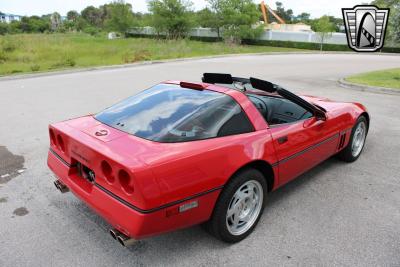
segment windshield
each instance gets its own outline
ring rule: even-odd
[[[242,133],[253,131],[251,124],[239,105],[230,96],[217,92],[205,90],[202,91],[182,88],[178,85],[160,84],[127,99],[103,111],[95,116],[96,119],[105,124],[136,136],[150,140],[160,142],[180,142],[197,140]]]

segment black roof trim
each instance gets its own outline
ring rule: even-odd
[[[202,81],[205,83],[216,84],[214,83],[225,84],[231,84],[233,83],[233,79],[231,74],[213,73],[204,73],[203,76]]]
[[[277,90],[275,86],[270,82],[263,80],[251,77],[250,80],[250,82],[253,88],[256,89],[264,91],[271,93],[273,93],[277,92]]]

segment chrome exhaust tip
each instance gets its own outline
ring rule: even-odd
[[[69,192],[69,188],[64,184],[61,181],[57,180],[53,182],[55,183],[54,184],[57,189],[62,193],[64,193]]]
[[[134,244],[138,241],[125,235],[121,234],[122,235],[117,236],[117,240],[122,246],[126,247],[134,245]]]
[[[114,229],[111,229],[109,232],[112,237],[112,238],[116,240],[119,235],[121,234],[118,230]]]

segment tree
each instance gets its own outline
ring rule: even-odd
[[[152,25],[152,15],[148,13],[143,14],[141,13],[135,13],[133,14],[135,23],[139,27],[143,27]]]
[[[134,21],[133,17],[132,8],[131,4],[126,4],[123,0],[119,0],[107,5],[107,17],[106,22],[105,22],[108,29],[114,31],[119,32],[125,34],[128,30],[132,26]]]
[[[36,16],[33,16],[29,17],[25,16],[20,19],[22,20],[18,22],[14,21],[10,24],[10,31],[14,33],[15,32],[25,32],[27,33],[42,32],[48,31],[50,27],[49,20],[45,18]]]
[[[9,33],[20,33],[22,32],[21,27],[21,23],[22,25],[21,21],[15,20],[10,23],[9,24]]]
[[[392,43],[393,41],[394,45],[400,46],[400,26],[399,28],[400,22],[400,7],[398,7],[398,9],[393,12],[391,23],[392,39]],[[398,26],[393,26],[396,25]]]
[[[323,48],[323,45],[327,38],[331,37],[333,32],[335,31],[335,25],[330,21],[329,17],[325,15],[318,19],[313,26],[313,30],[316,32],[318,37],[320,41],[320,49],[322,52]]]
[[[311,20],[310,18],[310,14],[305,12],[302,13],[296,16],[294,20],[295,20],[296,23],[299,22],[307,24],[309,24]]]
[[[104,16],[104,10],[102,10],[93,6],[89,6],[87,7],[81,11],[81,15],[84,20],[89,24],[92,26],[99,27],[99,28],[103,26]]]
[[[0,35],[4,35],[9,32],[9,27],[7,23],[1,22],[0,23]]]
[[[263,26],[255,27],[254,25],[259,22],[259,17],[261,16],[261,12],[256,4],[254,4],[252,0],[219,0],[219,7],[222,20],[223,36],[226,41],[234,43],[241,43],[243,39],[255,39],[261,34],[263,30]]]
[[[292,9],[285,10],[285,8],[283,6],[282,2],[276,2],[276,6],[277,8],[276,12],[278,16],[282,18],[286,23],[291,23],[293,19],[293,13]]]
[[[57,12],[54,12],[50,17],[51,26],[51,30],[54,31],[56,31],[60,29],[62,25],[61,15]]]
[[[76,22],[80,16],[80,15],[77,11],[73,10],[69,11],[67,13],[67,20],[74,22]]]
[[[390,46],[391,45],[400,46],[400,4],[399,0],[374,0],[371,4],[375,5],[381,8],[390,8],[390,12],[386,35],[385,40],[389,41]]]
[[[204,17],[204,19],[208,19],[208,27],[209,27],[217,31],[218,37],[219,39],[221,36],[221,29],[223,25],[222,15],[221,6],[221,0],[207,0],[208,4],[210,8],[211,13],[208,18],[206,17]]]
[[[215,31],[217,32],[218,37],[220,37],[220,29],[222,26],[222,22],[221,18],[218,14],[217,12],[213,11],[209,8],[208,7],[198,11],[196,15],[197,21],[196,20],[197,25],[206,28],[210,28]]]
[[[189,13],[192,3],[185,0],[150,0],[148,3],[149,9],[153,16],[153,20],[152,24],[158,33],[166,33],[168,38],[177,39],[186,36],[190,29],[192,24],[191,18]]]

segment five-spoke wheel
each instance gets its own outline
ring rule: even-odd
[[[247,168],[240,171],[233,176],[224,188],[215,206],[212,217],[206,224],[206,228],[216,237],[226,242],[236,242],[240,241],[250,234],[258,222],[263,211],[267,189],[266,179],[262,173],[255,169]]]
[[[258,181],[252,180],[242,185],[236,192],[232,198],[229,204],[228,209],[226,216],[226,222],[228,230],[231,234],[236,235],[240,235],[246,232],[254,223],[258,217],[262,207],[263,199],[263,190],[261,185]]]
[[[352,130],[349,142],[347,146],[341,151],[339,152],[338,157],[344,161],[349,162],[353,162],[358,159],[358,158],[363,150],[365,143],[366,137],[368,132],[368,128],[369,124],[366,118],[367,117],[362,116],[358,118],[358,119]]]

